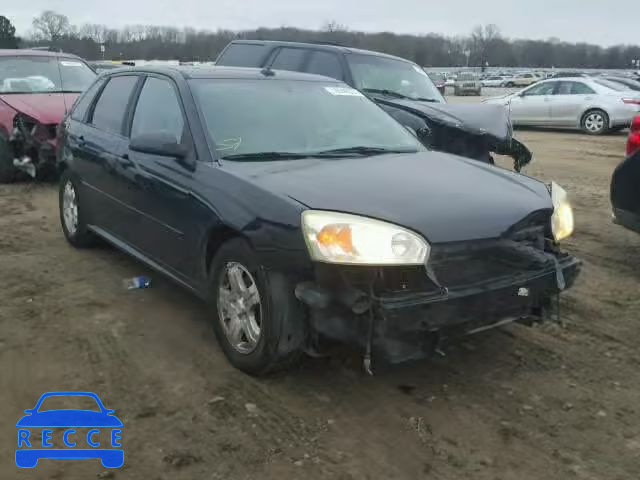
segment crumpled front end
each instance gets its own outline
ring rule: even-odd
[[[315,280],[299,283],[296,289],[296,296],[309,307],[313,348],[321,351],[326,341],[345,342],[359,346],[367,356],[393,363],[419,359],[431,355],[444,338],[477,333],[515,321],[530,322],[542,321],[551,315],[551,301],[562,291],[571,286],[579,273],[581,261],[561,251],[548,238],[548,212],[539,212],[518,225],[500,239],[432,245],[431,257],[425,266],[397,267],[360,267],[317,264],[315,271]]]
[[[482,161],[491,164],[495,163],[490,153],[511,156],[514,161],[514,170],[520,172],[532,159],[532,153],[526,146],[513,137],[512,125],[508,113],[502,106],[485,104],[477,105],[464,105],[429,103],[416,101],[375,97],[375,101],[399,122],[415,131],[420,141],[428,148]]]
[[[55,174],[56,154],[56,134],[57,124],[43,124],[19,111],[13,118],[13,127],[9,139],[9,143],[13,159],[13,164],[16,169],[25,173],[33,178],[47,178]]]

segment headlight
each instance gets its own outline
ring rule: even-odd
[[[365,217],[335,212],[307,210],[302,213],[302,228],[312,260],[327,263],[369,265],[420,265],[425,263],[429,255],[430,247],[424,238],[402,227]]]
[[[553,181],[551,187],[551,195],[554,208],[554,212],[552,216],[551,223],[552,231],[555,241],[558,242],[572,235],[574,228],[574,217],[572,208],[568,199],[568,195],[566,191]]]

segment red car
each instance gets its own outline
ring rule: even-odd
[[[637,116],[633,121],[630,130],[630,134],[628,138],[626,152],[628,157],[640,149],[640,116]]]
[[[56,128],[76,99],[95,79],[96,73],[81,59],[71,54],[32,50],[0,50],[0,183],[7,183],[27,174],[32,177],[43,178],[55,173]]]
[[[614,222],[636,232],[640,233],[640,116],[637,116],[632,123],[626,149],[626,158],[614,171],[611,184],[611,199],[613,210]]]

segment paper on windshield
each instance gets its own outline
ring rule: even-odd
[[[335,96],[352,96],[363,97],[364,95],[359,91],[349,87],[324,87],[326,91]]]
[[[77,61],[66,61],[62,60],[64,61],[60,61],[60,63],[62,66],[73,67],[81,67],[82,65],[82,63]]]

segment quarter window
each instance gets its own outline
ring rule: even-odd
[[[180,143],[183,135],[184,127],[184,120],[176,92],[169,81],[149,76],[146,80],[139,97],[134,116],[131,131],[131,137],[149,134],[165,134],[175,138],[176,142]]]
[[[137,76],[128,75],[112,77],[102,92],[95,106],[91,123],[97,128],[111,132],[121,134],[125,115],[131,94],[138,80]]]

